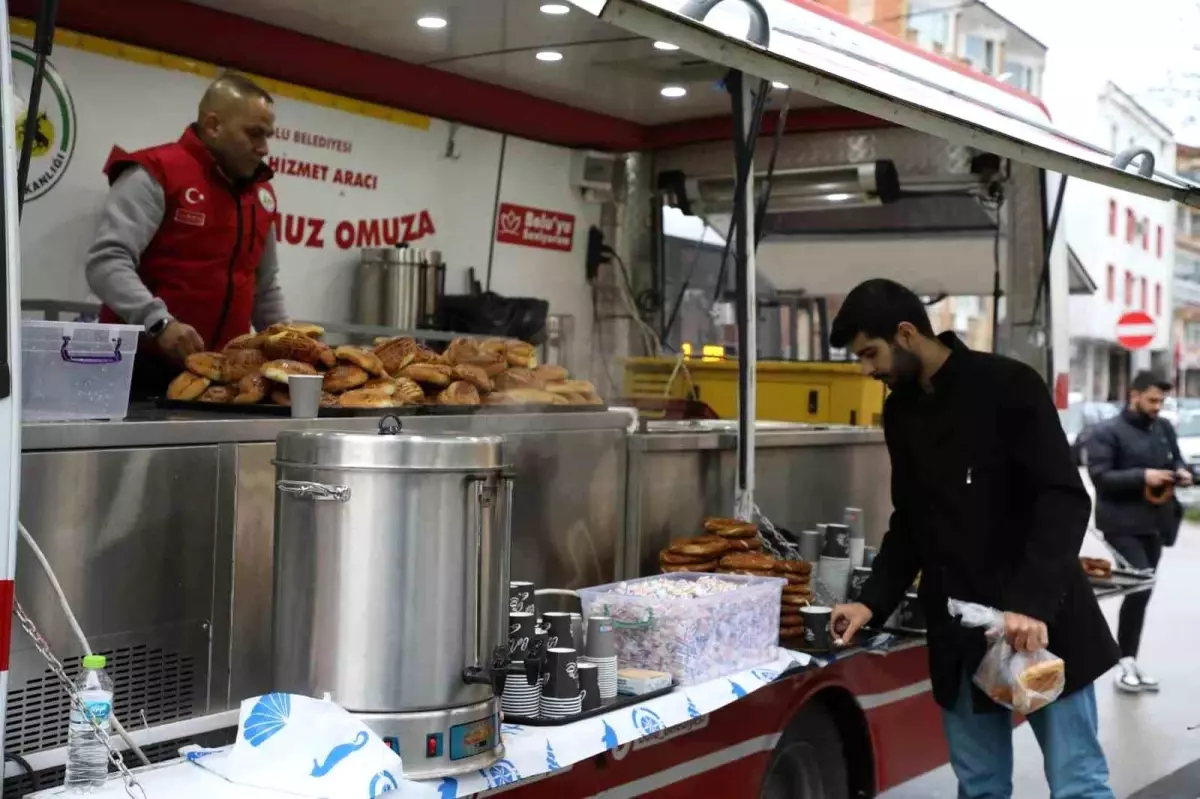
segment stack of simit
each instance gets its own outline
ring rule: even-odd
[[[684,572],[717,572],[722,557],[730,553],[755,553],[762,549],[762,542],[755,524],[734,519],[721,518],[709,518],[704,522],[705,535],[673,541],[669,547],[660,553],[660,568],[663,573]]]

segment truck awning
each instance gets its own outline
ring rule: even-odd
[[[1056,172],[1138,194],[1200,207],[1200,186],[1155,168],[1153,153],[1147,152],[1128,165],[1132,152],[1123,153],[1127,170],[1113,167],[1114,154],[1065,133],[1053,125],[1044,107],[1034,98],[997,81],[975,73],[957,63],[855,23],[808,0],[743,0],[721,4],[720,0],[571,0],[576,6],[616,26],[649,38],[669,42],[691,53],[743,73],[782,84],[805,94],[954,142]]]

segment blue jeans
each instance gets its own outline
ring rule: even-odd
[[[1049,705],[1027,718],[1043,753],[1045,775],[1050,788],[1051,799],[1115,799],[1108,783],[1109,773],[1105,757],[1098,740],[1098,723],[1094,686],[1089,686]],[[1013,761],[1011,713],[973,714],[970,676],[965,675],[954,710],[943,710],[943,723],[949,747],[951,764],[959,784],[958,799],[1011,799],[1013,792],[1012,779]]]

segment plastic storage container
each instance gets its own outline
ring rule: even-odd
[[[579,590],[584,616],[612,616],[619,668],[641,668],[669,672],[681,686],[718,679],[777,658],[781,599],[785,579],[734,575],[712,575],[686,572],[648,577]],[[738,585],[734,590],[704,597],[636,596],[629,593],[630,587],[651,581],[692,582],[706,577]]]
[[[59,421],[83,419],[120,419],[127,416],[134,359],[141,327],[126,325],[24,320],[22,324],[22,417],[28,421]]]

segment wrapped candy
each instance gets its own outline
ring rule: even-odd
[[[638,579],[579,591],[585,615],[612,617],[617,658],[621,668],[639,668],[670,673],[681,686],[716,679],[773,660],[777,655],[781,593],[786,580],[751,576],[678,573]]]

